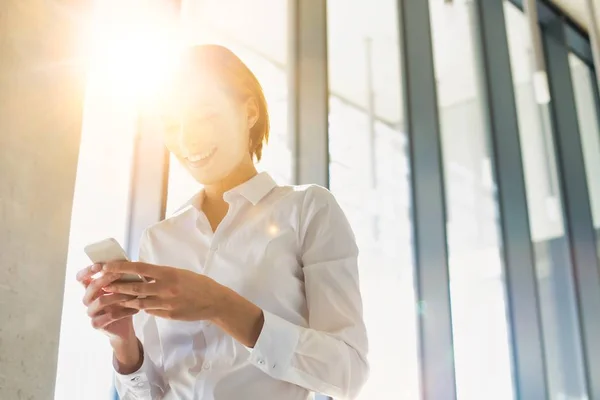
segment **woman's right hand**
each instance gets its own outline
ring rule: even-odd
[[[138,310],[124,307],[120,305],[122,302],[136,298],[133,296],[118,294],[104,293],[103,288],[120,278],[121,274],[109,273],[105,273],[95,278],[91,277],[102,270],[102,264],[94,264],[83,269],[78,272],[76,278],[86,289],[83,299],[83,303],[87,308],[87,313],[91,319],[91,323],[94,328],[103,332],[110,338],[111,342],[125,342],[134,340],[137,341],[133,326],[132,317]]]

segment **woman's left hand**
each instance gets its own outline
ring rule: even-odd
[[[216,307],[224,293],[224,287],[209,277],[188,270],[139,262],[132,262],[119,261],[106,263],[102,269],[109,272],[137,274],[148,278],[149,282],[114,282],[104,289],[109,292],[139,296],[143,296],[123,303],[125,307],[143,310],[149,314],[165,318],[188,321],[205,320],[210,320],[216,317]]]

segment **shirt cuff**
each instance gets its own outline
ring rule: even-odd
[[[146,398],[150,398],[151,392],[151,382],[157,382],[157,379],[161,379],[157,375],[153,364],[145,350],[142,352],[143,362],[140,368],[135,372],[128,374],[122,374],[118,372],[116,357],[115,359],[113,355],[113,365],[115,372],[116,385],[120,396],[122,397],[129,392],[134,393],[137,397]]]
[[[264,320],[264,324],[258,339],[254,347],[251,351],[249,361],[264,372],[276,378],[281,378],[288,369],[295,352],[300,336],[300,331],[302,328],[278,316],[263,310]]]

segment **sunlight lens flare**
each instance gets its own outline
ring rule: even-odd
[[[116,98],[137,103],[144,102],[158,96],[176,65],[182,49],[178,26],[178,14],[172,2],[161,0],[142,1],[138,0],[119,1],[111,0],[97,0],[89,35],[90,39],[87,54],[89,79],[113,93]]]

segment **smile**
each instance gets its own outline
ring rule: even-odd
[[[210,150],[202,153],[193,154],[185,157],[186,161],[193,167],[197,168],[206,165],[212,158],[217,151],[217,147],[213,146]]]

